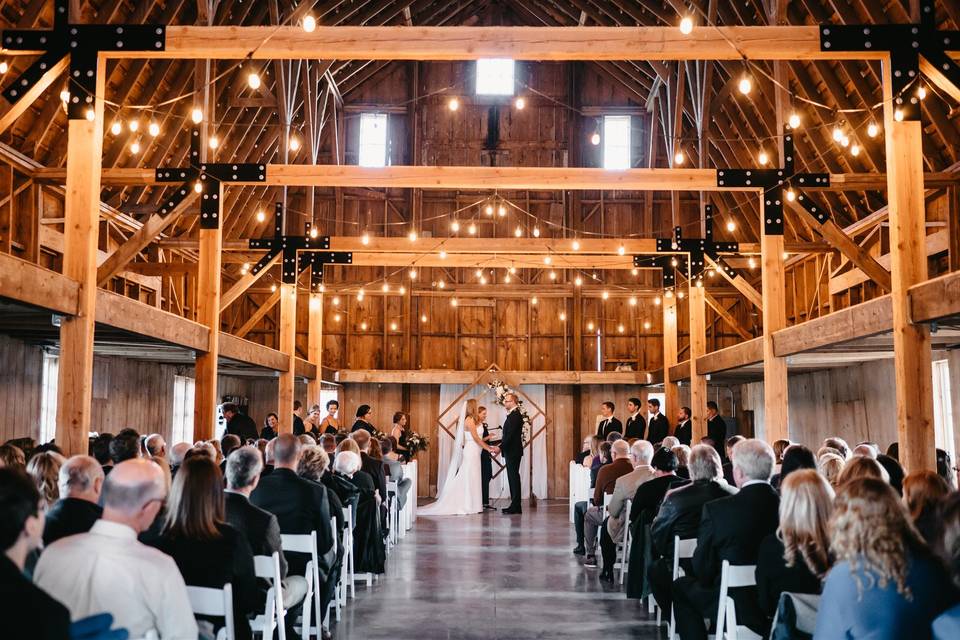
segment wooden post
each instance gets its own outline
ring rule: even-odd
[[[690,341],[690,406],[693,415],[692,432],[692,443],[697,443],[703,437],[707,435],[706,426],[706,415],[707,387],[706,376],[697,373],[697,359],[706,354],[705,290],[701,282],[695,282],[691,279],[688,296]]]
[[[323,294],[319,292],[314,292],[309,295],[308,332],[308,361],[316,366],[316,377],[308,381],[307,392],[307,404],[319,403],[322,384],[323,326]]]
[[[895,121],[890,61],[885,59],[882,67],[884,116],[889,208],[895,380],[900,461],[907,473],[936,468],[933,417],[931,346],[929,329],[926,325],[912,324],[910,317],[909,287],[926,279],[925,218],[923,171],[922,129],[920,119]]]
[[[287,371],[280,371],[279,378],[278,407],[277,413],[280,417],[280,432],[292,433],[292,415],[295,392],[296,334],[297,284],[282,283],[281,287],[280,306],[279,349],[288,359]]]
[[[786,327],[785,287],[784,282],[784,240],[782,235],[772,235],[763,231],[761,239],[762,281],[762,297],[764,388],[764,423],[761,427],[765,439],[770,442],[788,437],[788,407],[787,364],[785,358],[776,356],[774,350],[773,333]],[[764,209],[764,199],[761,193],[760,201],[762,217]]]
[[[210,229],[200,228],[199,262],[197,280],[197,321],[209,329],[209,341],[207,351],[196,355],[195,369],[194,440],[212,439],[216,434],[216,423],[219,347],[222,237],[220,228]],[[222,188],[220,188],[220,199],[222,202]]]
[[[664,355],[663,359],[665,406],[661,408],[661,412],[671,420],[671,416],[676,416],[679,409],[679,392],[677,383],[670,380],[669,368],[677,363],[678,346],[677,327],[677,297],[671,293],[668,298],[665,294],[662,300],[663,312],[663,333]]]
[[[66,456],[87,453],[92,410],[93,363],[98,235],[99,223],[104,105],[105,63],[97,64],[96,93],[93,120],[70,119],[68,125],[66,192],[64,230],[63,275],[80,282],[77,315],[63,317],[60,329],[60,351],[56,435],[56,442]]]

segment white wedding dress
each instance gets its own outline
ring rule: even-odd
[[[417,509],[417,516],[471,515],[482,512],[481,459],[482,448],[471,435],[465,433],[465,429],[472,429],[482,437],[482,425],[473,424],[473,420],[464,416],[464,409],[459,420],[453,451],[445,480],[435,502]]]

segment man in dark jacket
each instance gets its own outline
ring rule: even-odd
[[[645,420],[641,413],[642,404],[639,398],[632,397],[628,399],[627,406],[628,416],[625,423],[625,431],[622,436],[627,440],[640,439],[644,439],[646,424]]]
[[[241,439],[241,443],[246,444],[248,440],[257,440],[259,435],[256,424],[250,417],[240,412],[236,404],[230,403],[226,403],[222,405],[223,416],[227,420],[226,433],[236,435]]]
[[[44,545],[48,546],[58,539],[80,533],[86,533],[101,516],[102,510],[99,503],[104,477],[103,469],[95,458],[87,456],[74,456],[65,461],[60,470],[58,482],[61,498],[54,503],[47,513],[43,534]]]
[[[711,400],[707,402],[707,435],[714,443],[716,449],[721,458],[725,457],[725,448],[724,444],[727,437],[727,429],[725,421],[719,414],[719,409],[717,403]]]
[[[617,433],[623,436],[623,429],[622,424],[619,419],[614,416],[615,406],[613,402],[606,401],[600,404],[600,415],[601,419],[597,426],[597,436],[605,441],[612,433]]]
[[[680,408],[678,416],[678,423],[674,431],[674,435],[679,441],[681,445],[691,446],[692,440],[692,410],[688,407],[684,406]]]
[[[714,500],[732,495],[738,490],[723,482],[720,458],[713,447],[701,444],[693,447],[690,454],[688,466],[692,484],[674,489],[667,494],[651,527],[652,550],[655,559],[649,571],[648,577],[654,596],[662,610],[668,615],[672,601],[671,595],[672,569],[675,536],[679,536],[681,540],[696,538],[698,534],[703,505]],[[687,574],[692,570],[689,561],[682,560],[684,570]]]
[[[703,620],[716,618],[722,562],[726,559],[732,565],[756,565],[761,540],[776,531],[779,521],[779,496],[769,483],[775,462],[773,451],[765,441],[749,439],[737,444],[733,450],[733,474],[740,491],[735,495],[709,502],[704,505],[697,538],[697,546],[692,562],[693,574],[674,580],[672,591],[677,631],[683,640],[706,640],[708,632]],[[758,633],[764,633],[767,620],[758,603],[755,588],[734,589],[730,594],[736,604],[738,624],[744,624]]]
[[[650,398],[647,403],[650,416],[648,423],[648,435],[647,440],[656,445],[669,435],[669,423],[666,417],[660,411],[660,403],[658,399],[654,398]]]
[[[521,490],[520,467],[524,449],[523,434],[523,428],[524,420],[518,408],[519,404],[516,395],[512,393],[507,393],[504,398],[503,405],[508,412],[503,427],[502,441],[500,447],[505,463],[508,480],[511,501],[509,506],[501,511],[506,515],[518,514],[522,512],[521,501],[522,497]]]

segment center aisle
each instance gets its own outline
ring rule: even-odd
[[[639,601],[627,600],[619,586],[600,585],[597,569],[585,570],[571,551],[575,544],[566,501],[540,501],[536,510],[526,505],[523,516],[505,516],[489,510],[480,516],[420,518],[388,558],[387,573],[370,588],[357,584],[357,600],[350,600],[340,623],[334,628],[334,638],[341,640],[478,638],[510,640],[536,638],[602,638],[612,640],[631,638],[653,639],[667,636],[647,616]]]

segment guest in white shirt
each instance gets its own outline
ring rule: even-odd
[[[162,639],[191,639],[197,637],[198,631],[183,579],[172,558],[137,541],[137,535],[150,527],[165,498],[166,491],[163,473],[158,465],[146,459],[132,459],[116,465],[105,481],[102,494],[103,514],[88,533],[63,538],[46,549],[41,556],[34,574],[36,584],[69,608],[73,620],[104,612],[112,613],[116,626],[127,628],[132,638],[144,637],[153,630]]]

